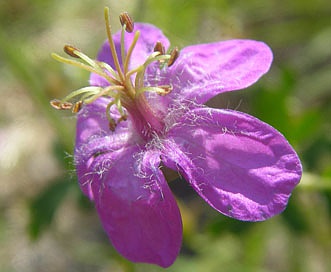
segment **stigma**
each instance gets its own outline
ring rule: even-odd
[[[141,34],[139,30],[134,32],[134,22],[131,16],[126,12],[120,14],[119,19],[122,27],[121,30],[120,55],[118,55],[112,35],[109,17],[109,9],[105,7],[104,16],[108,42],[113,62],[113,66],[109,65],[108,63],[92,59],[77,48],[71,45],[64,45],[64,51],[70,58],[63,57],[53,52],[52,57],[58,61],[78,67],[100,76],[106,80],[108,85],[104,87],[96,86],[87,86],[74,91],[61,100],[55,99],[50,102],[52,107],[59,110],[70,110],[74,113],[78,113],[84,105],[89,104],[101,97],[105,97],[110,98],[106,110],[106,114],[108,121],[110,130],[115,131],[117,124],[127,120],[129,114],[135,118],[139,118],[144,120],[147,126],[157,131],[162,129],[163,124],[161,119],[153,109],[146,98],[145,92],[154,92],[161,96],[169,94],[172,89],[172,85],[148,86],[144,85],[145,72],[148,66],[154,62],[158,62],[161,69],[166,69],[173,65],[179,54],[177,47],[167,54],[162,43],[156,40],[154,50],[145,61],[136,67],[130,67],[130,61],[134,54],[134,50]],[[125,44],[125,37],[126,33],[131,33],[134,35],[131,43],[128,47]],[[114,106],[121,117],[114,118],[111,113],[110,108]]]

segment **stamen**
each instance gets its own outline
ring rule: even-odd
[[[117,125],[115,120],[113,118],[109,117],[108,121],[109,121],[108,125],[110,130],[113,132],[115,131]]]
[[[159,95],[165,95],[171,92],[173,88],[172,85],[149,86],[145,86],[144,79],[146,70],[149,65],[154,62],[160,63],[160,69],[171,66],[179,56],[179,52],[177,47],[173,49],[170,53],[166,53],[164,45],[159,41],[155,44],[154,51],[147,58],[144,63],[133,69],[129,70],[130,61],[140,36],[139,30],[134,33],[132,41],[128,48],[125,45],[125,32],[132,33],[134,30],[134,22],[127,12],[121,13],[119,18],[122,26],[120,48],[116,47],[111,30],[109,13],[109,8],[105,7],[104,16],[108,41],[114,65],[112,66],[104,62],[96,60],[90,58],[77,48],[71,45],[65,45],[64,50],[70,57],[65,58],[53,53],[52,57],[58,61],[78,67],[102,77],[109,82],[107,87],[90,86],[76,90],[71,93],[62,100],[52,100],[50,103],[53,108],[60,110],[66,110],[70,109],[74,113],[78,113],[85,104],[89,104],[101,97],[106,97],[110,100],[106,108],[106,114],[110,131],[115,131],[117,124],[128,119],[128,112],[133,113],[137,107],[142,111],[142,115],[146,118],[148,124],[157,130],[162,130],[162,120],[153,117],[156,113],[145,97],[144,92],[153,92]],[[115,118],[112,117],[113,113],[113,109],[118,111]],[[121,57],[116,53],[120,49]],[[70,58],[71,57],[76,58],[77,60]],[[134,82],[132,80],[133,76]]]
[[[121,35],[121,40],[120,45],[121,53],[122,65],[124,64],[126,56],[125,47],[125,26],[126,25],[122,26]],[[125,76],[125,72],[123,72],[124,74]]]
[[[163,58],[168,58],[165,56],[159,56],[161,54],[158,52],[154,52],[148,57],[144,64],[128,72],[127,76],[132,74],[137,73],[136,75],[135,82],[135,87],[137,88],[141,88],[143,85],[145,71],[148,65],[153,62]],[[158,56],[160,57],[159,59]]]
[[[126,74],[128,71],[129,61],[131,57],[133,51],[135,47],[140,35],[140,31],[136,31],[131,45],[130,46],[127,53],[124,64],[124,73]]]
[[[68,110],[72,108],[73,104],[70,102],[64,102],[62,103],[61,104],[61,110]]]
[[[65,45],[63,49],[64,49],[64,52],[72,57],[76,58],[80,58],[79,57],[76,53],[77,51],[81,51],[76,48],[70,45]]]
[[[127,120],[127,116],[125,112],[124,111],[122,104],[121,99],[116,99],[114,104],[116,104],[117,109],[119,112],[121,116],[118,120],[117,123],[119,123],[119,122]]]
[[[77,113],[81,110],[83,103],[83,101],[80,101],[76,102],[72,108],[72,113]]]
[[[109,18],[109,8],[106,7],[104,10],[104,14],[106,27],[107,35],[110,48],[114,62],[116,69],[122,82],[124,81],[124,76],[120,66],[119,61],[116,50],[114,42],[112,36],[110,23]]]
[[[121,13],[119,17],[121,24],[124,28],[125,25],[125,29],[128,33],[132,33],[134,29],[134,22],[130,16],[127,12],[122,12],[124,13]]]
[[[156,86],[160,89],[164,91],[158,92],[159,95],[166,95],[170,93],[173,89],[173,86],[171,85],[159,85],[161,86]]]
[[[63,99],[63,101],[68,101],[75,97],[85,93],[92,94],[99,93],[104,89],[101,87],[94,86],[90,86],[88,87],[84,87],[79,89],[72,92]]]
[[[170,55],[156,55],[156,56],[149,58],[148,58],[144,64],[134,69],[129,71],[127,75],[131,75],[135,73],[139,74],[138,73],[143,75],[145,72],[145,70],[148,66],[150,64],[157,61],[160,62],[164,62],[170,59]],[[152,54],[156,53],[159,54],[159,52],[155,52]],[[162,65],[161,67],[163,67]]]
[[[55,99],[53,100],[51,100],[50,103],[52,107],[58,110],[67,110],[72,108],[73,104],[70,102],[63,102],[59,100]]]
[[[172,64],[173,66],[173,64],[178,57],[179,55],[179,51],[177,47],[175,47],[170,53],[170,59],[169,59],[167,64],[169,68]]]
[[[109,86],[105,88],[102,91],[95,94],[87,98],[84,98],[84,102],[88,104],[93,102],[94,101],[98,98],[102,96],[106,96],[107,95],[111,97],[116,98],[119,94],[113,91],[125,91],[125,88],[122,86]]]
[[[70,55],[81,59],[94,68],[98,70],[102,71],[102,69],[98,63],[97,61],[93,60],[86,55],[84,53],[77,49],[72,49],[74,50],[69,53],[71,53]],[[65,46],[64,49],[66,53],[70,52],[68,51],[65,50],[68,50],[68,46]]]
[[[54,108],[58,110],[62,109],[61,108],[61,101],[57,99],[54,99],[50,101],[50,105]]]
[[[98,62],[98,64],[100,67],[101,68],[106,69],[112,76],[112,77],[118,81],[117,84],[120,84],[120,79],[118,75],[114,69],[108,64],[104,62]]]
[[[128,116],[125,114],[126,115],[122,115],[118,120],[118,123],[122,121],[126,121]]]
[[[125,79],[124,83],[127,88],[128,94],[131,98],[135,98],[135,93],[134,88],[131,81],[131,78],[126,75],[128,71],[129,63],[132,53],[135,47],[140,35],[140,31],[135,32],[133,40],[126,54],[125,49],[125,33],[126,25],[124,24],[122,29],[121,36],[121,54],[123,67],[123,71]],[[123,21],[127,20],[131,20],[131,21],[133,25],[133,22],[131,18],[125,16],[129,16],[127,13],[125,14],[121,13],[120,19],[121,21],[121,17]]]
[[[138,95],[144,92],[154,92],[162,96],[169,94],[172,90],[173,89],[172,85],[162,85],[158,86],[153,86],[143,87],[138,90],[137,91],[137,95]]]
[[[117,124],[116,125],[116,121],[110,116],[110,107],[115,103],[111,102],[107,105],[106,110],[106,116],[108,120],[108,125],[110,130],[114,132]]]
[[[116,85],[120,83],[120,82],[115,79],[111,77],[106,73],[102,71],[98,70],[93,67],[87,65],[80,62],[62,57],[55,53],[52,53],[51,56],[56,60],[60,62],[75,66],[82,69],[86,70],[92,73],[95,73],[103,77],[109,82]]]
[[[165,48],[163,44],[159,41],[158,41],[155,46],[154,48],[154,52],[160,52],[161,55],[164,55],[165,53]]]

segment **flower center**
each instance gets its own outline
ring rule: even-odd
[[[140,32],[136,31],[129,47],[125,51],[125,32],[133,33],[134,27],[134,23],[130,16],[125,12],[120,15],[120,21],[122,25],[120,50],[122,66],[120,64],[119,57],[117,53],[114,41],[112,37],[111,28],[109,22],[109,9],[105,7],[105,21],[109,46],[113,60],[113,67],[106,63],[92,59],[73,46],[65,45],[64,50],[67,54],[76,59],[66,58],[62,57],[56,54],[52,54],[53,58],[61,62],[79,67],[103,77],[110,84],[106,87],[92,86],[85,87],[74,91],[61,100],[52,100],[51,104],[54,108],[62,110],[71,109],[73,113],[77,113],[85,104],[89,104],[101,97],[107,97],[111,99],[106,108],[106,114],[109,124],[110,131],[115,131],[116,126],[119,122],[127,120],[128,114],[132,117],[133,123],[137,125],[143,121],[143,126],[147,126],[153,131],[160,131],[163,127],[163,122],[149,103],[145,95],[146,92],[153,92],[162,95],[168,94],[172,89],[172,85],[152,86],[144,86],[144,80],[146,68],[153,62],[158,62],[161,69],[171,66],[178,56],[178,49],[176,48],[168,54],[165,53],[164,45],[157,41],[154,50],[147,58],[143,64],[131,69],[129,67],[132,54],[140,36]],[[119,118],[115,119],[110,110],[112,106],[115,106],[120,116]],[[74,60],[79,59],[80,61]]]

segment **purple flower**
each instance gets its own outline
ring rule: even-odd
[[[125,257],[134,262],[145,262],[167,267],[173,263],[179,253],[182,237],[182,225],[180,213],[174,197],[161,170],[161,164],[180,173],[207,203],[222,214],[239,220],[250,221],[264,220],[282,212],[286,206],[292,190],[299,182],[302,170],[298,156],[282,134],[267,124],[247,114],[233,110],[208,108],[202,104],[217,94],[247,88],[269,70],[272,60],[272,52],[265,43],[251,40],[233,40],[189,46],[183,49],[174,63],[169,62],[171,55],[155,50],[155,44],[169,48],[169,41],[158,28],[148,24],[136,23],[132,33],[121,32],[114,35],[102,46],[92,72],[88,89],[95,96],[84,96],[84,105],[78,114],[75,156],[78,178],[82,191],[94,202],[103,226],[115,248]],[[75,50],[73,56],[83,57]]]

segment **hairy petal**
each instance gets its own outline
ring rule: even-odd
[[[160,72],[155,65],[148,68],[147,85],[169,84],[173,86],[173,91],[168,95],[162,98],[162,103],[165,109],[170,104],[177,100],[186,101],[193,101],[199,104],[203,104],[211,98],[218,94],[225,92],[246,88],[254,83],[264,74],[269,70],[273,58],[271,50],[265,43],[251,40],[230,40],[226,41],[189,46],[181,50],[178,58],[172,66]]]
[[[135,23],[134,31],[133,33],[125,33],[125,51],[127,51],[133,40],[135,31],[140,31],[140,37],[135,47],[131,60],[130,67],[131,69],[143,64],[146,60],[149,55],[154,51],[154,47],[157,41],[159,41],[164,45],[166,49],[169,47],[169,41],[164,35],[161,30],[150,24],[140,23]],[[100,50],[97,57],[97,60],[102,61],[108,63],[111,67],[115,68],[113,58],[110,49],[108,41],[105,41]],[[109,84],[106,80],[98,75],[92,73],[90,77],[90,84],[98,86],[108,86]],[[115,34],[113,36],[117,54],[122,66],[121,49],[121,30]]]
[[[105,98],[100,98],[92,103],[84,106],[77,115],[76,141],[75,150],[75,159],[76,169],[79,179],[80,186],[85,195],[87,195],[92,201],[93,197],[91,189],[91,183],[95,175],[99,176],[102,174],[104,168],[101,164],[99,169],[90,170],[89,166],[93,160],[101,154],[112,152],[115,160],[125,148],[131,145],[142,145],[142,140],[138,134],[132,128],[130,119],[124,122],[120,122],[117,126],[115,132],[110,131],[108,121],[106,117],[106,107],[110,100]],[[111,113],[113,117],[118,118],[119,116],[116,110],[112,108]]]
[[[159,153],[141,151],[139,147],[133,146],[120,152],[121,156],[114,160],[113,153],[108,153],[98,156],[90,165],[89,169],[91,171],[106,162],[107,167],[103,175],[93,181],[91,185],[94,197],[94,201],[103,226],[116,250],[128,259],[134,262],[143,262],[156,264],[165,267],[170,266],[176,258],[180,249],[182,237],[182,226],[180,214],[177,204],[159,168],[160,158]]]
[[[287,204],[291,192],[300,180],[302,171],[300,162],[295,152],[284,137],[272,127],[253,117],[246,114],[234,111],[203,108],[198,108],[187,113],[169,130],[168,139],[164,145],[165,154],[161,157],[165,165],[180,172],[200,195],[204,199],[217,210],[226,215],[240,220],[255,221],[264,220],[283,211]]]
[[[175,200],[159,168],[160,159],[159,153],[143,152],[144,142],[134,130],[129,119],[119,123],[114,133],[108,129],[108,121],[105,115],[108,99],[101,98],[91,104],[84,106],[78,114],[75,153],[75,161],[78,178],[81,189],[90,199],[94,201],[103,225],[115,248],[124,256],[132,261],[154,263],[164,267],[171,265],[178,254],[181,245],[182,229],[180,214]],[[112,116],[117,117],[116,110],[112,110]]]

